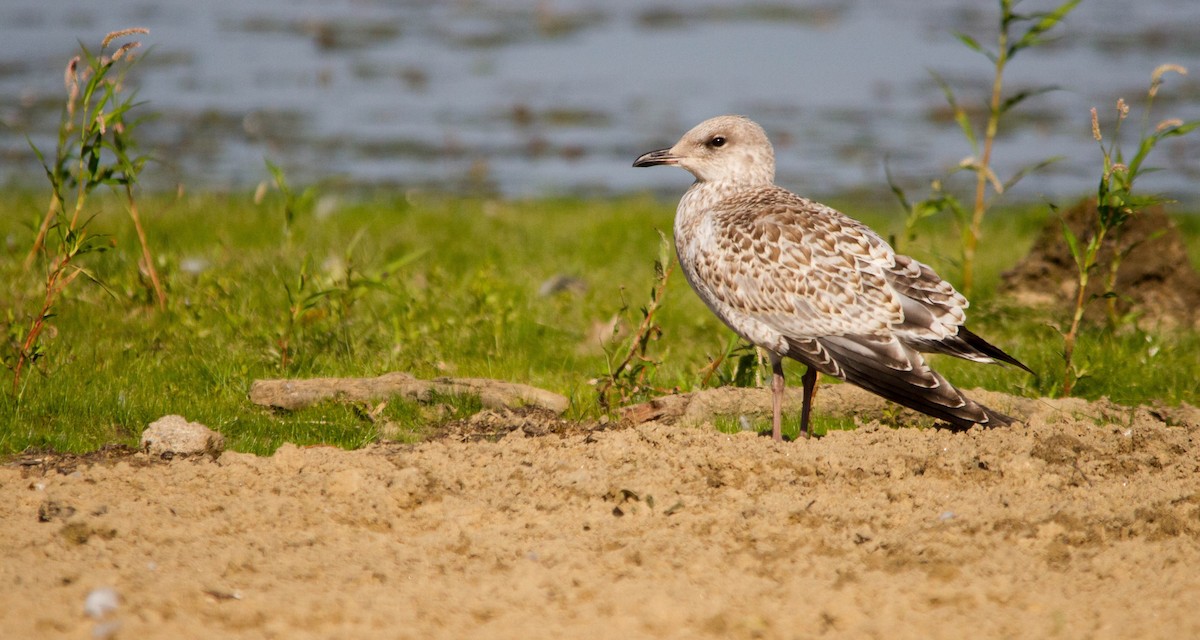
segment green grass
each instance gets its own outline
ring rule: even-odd
[[[744,416],[718,416],[714,421],[715,428],[724,433],[737,433],[743,431],[753,431],[764,437],[770,437],[772,426],[770,418],[758,418],[750,419]],[[853,430],[856,426],[852,418],[820,415],[819,411],[814,411],[810,425],[813,436],[824,436],[830,431],[842,431]],[[785,439],[794,440],[800,437],[800,417],[799,412],[784,413],[781,430]]]
[[[9,376],[0,395],[0,454],[39,447],[82,452],[112,442],[134,444],[143,426],[166,413],[178,413],[222,431],[234,449],[265,454],[285,442],[356,447],[380,438],[380,422],[366,408],[328,404],[293,413],[274,414],[247,401],[248,385],[259,377],[370,376],[401,370],[420,376],[482,376],[526,383],[563,393],[573,400],[569,418],[595,417],[600,412],[590,380],[607,371],[596,330],[626,306],[625,324],[636,324],[651,289],[659,229],[669,233],[675,203],[635,197],[610,200],[555,199],[515,202],[427,196],[365,196],[343,202],[323,217],[302,213],[285,236],[279,200],[255,204],[249,196],[201,194],[174,199],[142,198],[142,214],[169,297],[168,311],[156,311],[138,275],[136,238],[118,203],[100,198],[92,231],[112,234],[110,251],[86,256],[86,263],[108,290],[80,279],[65,292],[44,342],[45,353],[13,395]],[[994,294],[1000,273],[1023,255],[1048,212],[1040,207],[993,212],[977,264],[979,284],[970,315],[972,327],[1043,374],[1035,379],[1013,369],[939,358],[936,366],[958,385],[1049,396],[1059,384],[1061,342],[1049,323],[1061,319],[1017,308]],[[1132,404],[1154,401],[1196,403],[1200,395],[1200,338],[1194,333],[1151,335],[1132,331],[1116,336],[1089,329],[1079,355],[1092,373],[1077,386],[1077,395]],[[652,346],[656,387],[689,390],[699,385],[700,369],[729,343],[730,333],[705,309],[676,270],[669,284],[659,322],[664,333]],[[7,364],[40,299],[41,268],[26,272],[21,265],[44,206],[41,195],[10,191],[0,196],[0,236],[6,239],[0,259]],[[919,240],[903,248],[954,280],[957,237],[942,218],[928,221]],[[885,235],[902,230],[901,216],[882,204],[835,202]],[[397,401],[383,415],[411,438],[421,438],[431,414]],[[579,278],[586,289],[539,296],[541,284],[557,274]],[[1198,255],[1196,218],[1184,218],[1194,262]],[[471,400],[450,402],[452,416],[466,414]],[[292,301],[310,296],[308,306],[293,314]],[[797,381],[802,367],[791,364],[788,376]]]

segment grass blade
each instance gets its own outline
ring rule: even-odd
[[[971,36],[962,32],[956,31],[952,33],[959,41],[969,48],[985,56],[994,63],[996,62],[996,54],[986,49],[976,40]]]
[[[972,126],[966,112],[958,102],[952,88],[946,80],[934,70],[929,70],[930,74],[941,89],[948,104],[952,108],[955,120],[967,140],[972,148],[973,154],[978,155],[979,153],[978,143]]]
[[[1021,103],[1028,98],[1059,90],[1061,87],[1053,85],[1021,91],[1011,96],[1004,101],[999,109],[999,113],[1002,114]]]
[[[1019,50],[1040,44],[1042,35],[1052,29],[1058,24],[1079,4],[1080,0],[1069,0],[1052,11],[1045,13],[1032,15],[1029,19],[1039,18],[1025,33],[1018,41],[1009,46],[1008,56],[1010,60]]]

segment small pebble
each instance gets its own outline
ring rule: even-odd
[[[118,608],[120,599],[118,592],[113,587],[100,587],[90,591],[85,600],[84,607],[84,613],[88,616],[97,620],[101,619]]]

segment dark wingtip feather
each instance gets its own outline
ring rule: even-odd
[[[886,358],[868,356],[844,344],[850,337],[820,339],[816,341],[836,365],[835,369],[841,378],[893,402],[949,423],[955,430],[966,430],[977,424],[986,428],[1005,426],[1015,422],[1012,418],[973,401],[956,389],[943,377],[923,365],[919,353],[910,352],[919,368],[906,371],[888,367]],[[813,354],[796,351],[789,356],[813,366]],[[873,345],[883,347],[886,343],[875,344],[868,340],[856,343],[861,347]],[[827,372],[831,367],[817,367]]]
[[[969,330],[964,326],[960,326],[958,330],[958,337],[981,353],[992,358],[1018,367],[1033,375],[1038,375],[1033,370],[1015,358],[989,342]]]
[[[980,405],[988,416],[990,422],[980,425],[986,428],[1005,426],[1013,424],[1017,420],[1007,415],[1000,413],[986,406]]]
[[[948,420],[941,418],[947,425],[948,430],[955,432],[964,432],[974,427],[979,427],[985,429],[989,429],[1009,426],[1017,420],[995,411],[983,405],[978,405],[988,417],[988,422],[967,422]]]

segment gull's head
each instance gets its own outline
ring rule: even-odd
[[[687,170],[699,181],[744,186],[770,185],[774,180],[774,152],[764,130],[757,124],[744,116],[726,115],[706,120],[689,131],[672,147],[649,152],[637,158],[633,166],[677,165]]]

